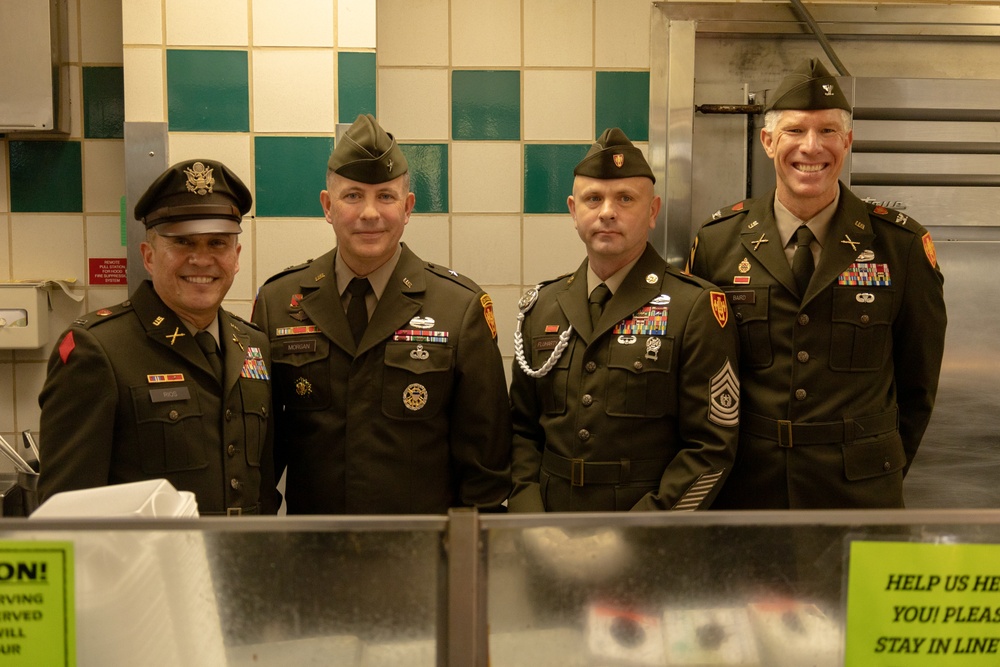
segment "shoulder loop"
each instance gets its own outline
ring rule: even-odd
[[[315,259],[309,259],[303,263],[287,267],[266,279],[262,284],[267,284],[281,277],[304,269],[310,266]]]
[[[922,235],[926,233],[926,229],[919,223],[903,213],[895,209],[888,208],[876,203],[862,200],[868,210],[869,217],[885,221],[901,228],[906,229],[917,235]]]
[[[85,329],[89,329],[100,324],[114,319],[127,312],[131,312],[133,309],[130,299],[118,304],[91,312],[75,320],[72,325]]]
[[[436,275],[449,280],[475,293],[483,291],[481,287],[471,279],[449,268],[440,266],[425,261],[426,269]]]
[[[709,220],[705,222],[702,226],[707,226],[736,216],[745,213],[749,210],[750,200],[743,200],[732,205],[721,208],[714,213]]]

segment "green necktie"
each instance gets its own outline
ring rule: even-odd
[[[202,349],[211,366],[220,385],[223,383],[223,368],[216,341],[212,335],[208,332],[203,330],[197,333],[194,338]]]
[[[611,299],[612,293],[605,283],[601,283],[594,289],[589,298],[589,303],[592,325],[595,329],[606,304]]]

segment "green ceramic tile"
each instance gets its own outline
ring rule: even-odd
[[[632,141],[649,141],[649,72],[597,72],[596,83],[595,139],[608,127],[620,127]]]
[[[415,194],[416,201],[414,213],[448,213],[448,148],[446,144],[399,144],[407,159],[410,176],[410,188]]]
[[[578,145],[572,144],[529,144],[525,146],[524,175],[524,213],[567,213],[566,199],[572,192],[574,166],[587,154],[591,144]]]
[[[10,192],[11,212],[83,212],[81,143],[77,141],[9,141]]]
[[[85,138],[124,138],[124,87],[122,67],[83,67],[83,102],[84,134]]]
[[[372,53],[340,52],[338,56],[338,123],[352,123],[359,114],[376,114],[376,54]]]
[[[489,71],[459,70],[452,73],[452,138],[456,140],[519,140],[521,135],[520,128],[520,71]]]
[[[255,159],[255,193],[256,213],[257,217],[324,217],[318,194],[325,188],[327,161],[334,145],[334,137],[293,137],[259,136],[254,139]]]
[[[248,57],[245,51],[167,50],[167,63],[168,125],[170,131],[213,132],[249,132],[249,104]]]

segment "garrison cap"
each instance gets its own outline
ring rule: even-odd
[[[240,233],[242,217],[251,209],[252,197],[247,187],[230,169],[220,162],[206,159],[198,159],[177,163],[166,170],[151,184],[140,198],[134,209],[135,218],[143,223],[147,229],[154,229],[162,236],[173,236],[208,233]]]
[[[359,115],[336,145],[328,161],[328,168],[339,175],[352,180],[369,184],[376,184],[394,180],[407,172],[408,166],[405,156],[392,135],[383,130],[372,114]]]
[[[836,80],[818,59],[812,58],[803,62],[795,71],[784,78],[773,96],[772,102],[767,106],[766,111],[779,110],[810,110],[841,109],[851,112],[852,108]]]
[[[574,174],[600,179],[614,179],[640,176],[650,178],[655,184],[655,177],[640,149],[634,146],[622,130],[618,128],[607,128],[590,148],[585,156],[575,167]]]

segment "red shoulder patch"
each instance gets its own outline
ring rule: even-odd
[[[66,335],[60,344],[58,349],[62,362],[66,364],[72,351],[75,349],[75,342],[72,330],[66,334]]]

